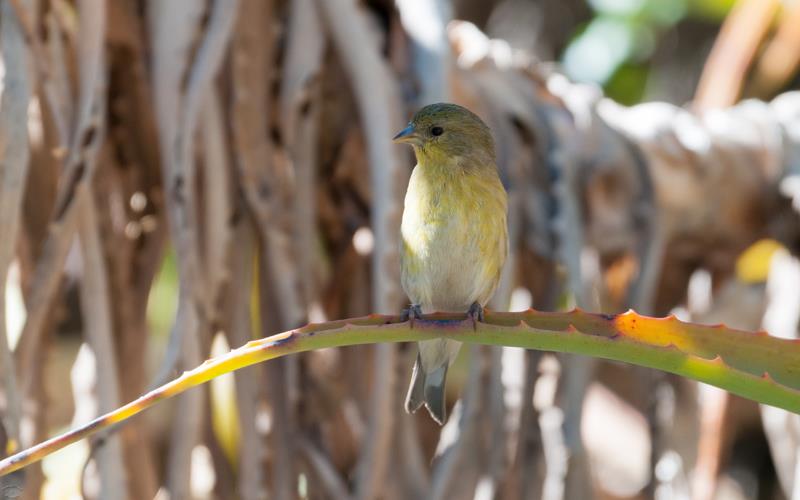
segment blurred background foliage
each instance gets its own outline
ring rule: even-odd
[[[736,0],[509,0],[477,2],[470,0],[454,0],[453,17],[477,23],[491,37],[506,40],[511,46],[535,55],[542,61],[558,61],[565,74],[576,82],[592,83],[601,86],[606,95],[618,102],[630,105],[649,100],[660,100],[680,104],[691,100],[705,60],[720,26]],[[148,315],[154,334],[167,338],[177,304],[178,282],[173,253],[168,252],[151,292]],[[701,40],[699,45],[692,40]]]
[[[4,87],[0,124],[5,187],[14,188],[12,165],[27,164],[8,144],[26,144],[31,164],[23,197],[18,187],[0,193],[5,208],[17,200],[20,217],[0,217],[4,231],[20,218],[19,241],[8,237],[5,319],[17,380],[3,362],[1,451],[32,443],[118,404],[230,347],[310,321],[400,310],[405,300],[397,287],[393,251],[401,197],[412,161],[408,151],[392,150],[387,141],[428,95],[458,101],[482,115],[497,133],[500,169],[512,197],[512,264],[492,307],[506,309],[582,307],[612,313],[629,308],[796,337],[798,223],[792,204],[798,197],[797,95],[783,93],[798,88],[799,4],[788,0],[271,0],[148,1],[140,0],[2,0]],[[226,377],[190,397],[159,407],[108,437],[68,448],[0,488],[7,498],[325,498],[768,499],[799,498],[796,474],[800,427],[796,417],[661,374],[608,363],[508,349],[463,349],[448,386],[453,418],[442,431],[424,415],[402,415],[400,401],[414,354],[413,347],[318,351]],[[418,44],[428,33],[437,72],[421,70]],[[100,275],[111,291],[85,296]],[[27,118],[27,141],[8,140]],[[19,82],[20,66],[29,68],[33,83]],[[747,96],[762,100],[730,108]],[[93,226],[102,249],[91,246]],[[12,106],[21,88],[23,108]]]

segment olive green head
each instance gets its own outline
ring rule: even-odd
[[[427,160],[438,161],[445,159],[455,160],[461,163],[476,163],[484,165],[494,165],[495,159],[494,142],[489,128],[478,116],[467,109],[456,104],[438,103],[426,106],[419,110],[408,125],[393,138],[395,142],[408,143],[413,146],[419,162]]]

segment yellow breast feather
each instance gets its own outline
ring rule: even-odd
[[[461,310],[474,302],[485,304],[496,288],[507,251],[506,218],[506,194],[494,168],[466,169],[458,165],[446,164],[438,166],[425,163],[415,168],[408,187],[402,224],[401,273],[404,288],[414,302],[423,305],[423,309],[446,310]]]

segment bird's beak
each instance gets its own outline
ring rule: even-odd
[[[413,124],[410,124],[394,136],[392,140],[397,143],[414,143],[418,142],[419,137],[417,134]]]

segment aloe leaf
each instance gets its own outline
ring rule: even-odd
[[[800,413],[800,345],[797,341],[769,336],[766,332],[747,332],[721,326],[706,326],[682,322],[674,318],[652,318],[639,315],[632,311],[617,315],[587,313],[580,310],[553,313],[530,310],[522,313],[486,313],[486,322],[475,324],[461,315],[433,314],[413,323],[401,322],[398,316],[376,315],[310,325],[249,343],[222,356],[208,360],[198,367],[135,400],[84,425],[0,461],[0,475],[8,474],[38,460],[70,444],[127,419],[160,402],[226,373],[267,360],[316,349],[386,342],[418,341],[447,336],[464,342],[518,347],[593,356],[662,370],[714,385],[752,400]]]

